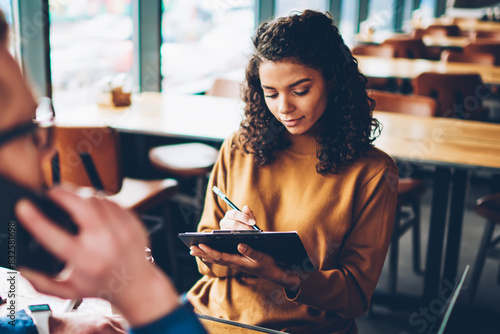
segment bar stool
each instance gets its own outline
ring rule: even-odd
[[[193,178],[197,181],[194,190],[194,196],[178,193],[173,200],[180,204],[179,208],[184,219],[188,222],[189,218],[186,214],[190,216],[194,208],[195,215],[194,220],[198,222],[201,213],[205,195],[205,190],[207,178],[207,174],[210,173],[218,157],[218,150],[208,145],[200,143],[190,143],[186,144],[169,145],[152,148],[149,152],[150,161],[155,168],[161,171],[172,175],[179,179],[186,181]],[[222,97],[239,98],[241,90],[241,83],[235,80],[224,78],[216,78],[210,88],[206,91],[205,95],[209,96]]]
[[[475,210],[478,214],[488,220],[485,228],[483,234],[469,285],[469,303],[473,303],[486,258],[490,258],[500,260],[500,236],[494,236],[495,225],[500,224],[500,193],[497,194],[490,195],[480,198],[476,203]],[[500,267],[497,277],[497,284],[500,284]]]
[[[152,148],[149,152],[149,158],[152,165],[157,169],[168,174],[176,177],[180,182],[195,178],[196,184],[194,191],[194,196],[179,193],[174,196],[172,200],[184,205],[191,205],[194,210],[196,220],[201,213],[205,192],[207,175],[212,169],[218,157],[218,150],[208,145],[200,143],[187,143],[185,144],[166,145]]]

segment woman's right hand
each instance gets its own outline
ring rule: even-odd
[[[252,226],[257,224],[256,219],[252,211],[247,204],[242,209],[242,211],[234,210],[227,211],[224,217],[220,222],[220,228],[224,230],[253,230]]]

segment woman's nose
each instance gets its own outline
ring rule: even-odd
[[[284,96],[283,95],[280,99],[278,108],[278,112],[282,114],[287,114],[293,111],[294,110],[294,106],[290,99],[288,97]]]

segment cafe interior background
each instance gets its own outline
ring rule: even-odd
[[[22,67],[37,95],[51,97],[56,115],[79,118],[74,113],[91,104],[113,109],[114,117],[128,113],[145,104],[147,92],[178,95],[204,95],[218,78],[241,81],[244,66],[252,51],[251,36],[259,22],[305,9],[330,11],[347,45],[351,48],[360,45],[375,44],[394,35],[410,34],[417,28],[422,29],[439,21],[440,25],[468,22],[497,23],[500,37],[500,2],[492,0],[348,0],[62,0],[0,0],[0,5],[12,27],[9,48]],[[383,302],[388,295],[418,297],[423,291],[423,275],[412,270],[412,248],[410,232],[400,239],[397,292],[391,291],[388,264],[384,268],[377,290],[381,297],[374,301],[369,313],[357,322],[361,333],[422,333],[424,328],[411,317],[421,309],[413,304]],[[482,333],[500,333],[500,273],[498,259],[487,259],[481,274],[476,296],[472,302],[462,295],[451,318],[451,328],[445,333],[458,333],[465,329],[465,319]],[[499,168],[469,171],[457,276],[468,263],[474,268],[486,222],[475,210],[476,200],[499,189],[497,175]],[[149,179],[166,176],[165,172],[151,166],[147,152],[152,147],[188,142],[187,138],[140,134],[120,130],[123,169],[126,176]],[[151,234],[153,253],[157,264],[171,275],[176,260],[177,288],[184,292],[199,278],[194,261],[189,257],[187,248],[174,238],[175,246],[164,250],[164,226]],[[180,200],[169,201],[169,216],[173,226],[169,233],[194,231],[203,203],[204,191],[197,178],[181,177]],[[412,166],[412,176],[424,180],[426,189],[421,198],[421,265],[426,264],[426,250],[436,170],[431,166]],[[500,101],[497,81],[487,85],[493,93],[486,103],[489,117],[481,121],[495,124],[500,122]],[[112,107],[111,91],[118,87],[130,98],[130,106]],[[221,142],[210,138],[197,139],[218,150]],[[163,215],[163,209],[151,209],[150,215]],[[472,31],[462,30],[460,37],[469,38]],[[174,259],[162,253],[175,252]],[[407,95],[412,91],[400,89]],[[392,93],[400,88],[391,87]]]

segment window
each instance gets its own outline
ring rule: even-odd
[[[226,73],[244,68],[252,51],[251,37],[253,33],[255,17],[253,0],[163,0],[162,34],[161,63],[163,80],[162,89],[176,89],[194,93],[202,91],[209,87],[194,85],[205,79],[220,76]]]
[[[133,52],[133,41],[132,0],[91,0],[65,1],[49,0],[50,25],[51,71],[53,90],[53,99],[56,107],[66,109],[95,102],[97,98],[97,83],[107,77],[114,78],[119,74],[131,83]]]
[[[275,17],[287,16],[293,11],[302,11],[306,9],[316,10],[323,12],[327,11],[329,7],[329,1],[323,0],[275,0]]]
[[[9,50],[13,56],[17,59],[18,51],[15,46],[17,45],[15,30],[13,22],[13,9],[12,5],[11,0],[0,0],[0,8],[3,13],[4,13],[6,20],[9,25],[10,28],[9,33]]]
[[[355,34],[357,33],[357,27],[358,13],[357,15],[358,8],[358,4],[354,1],[342,1],[341,6],[341,20],[339,25],[339,29],[342,36],[347,46],[352,47],[354,43]]]
[[[374,0],[369,2],[368,16],[365,21],[360,23],[360,34],[376,34],[380,38],[385,38],[391,36],[394,31],[394,21],[395,5],[394,0]]]

